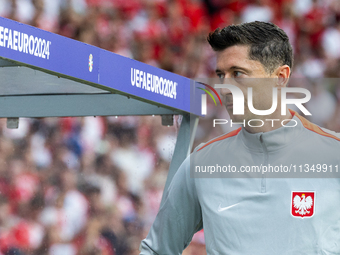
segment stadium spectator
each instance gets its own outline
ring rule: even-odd
[[[16,130],[6,129],[6,120],[0,120],[0,254],[71,254],[108,254],[113,255],[138,254],[139,241],[144,238],[158,210],[164,185],[176,138],[177,127],[160,127],[159,117],[113,117],[100,117],[72,118],[20,119],[20,127]],[[328,77],[340,78],[340,1],[333,0],[134,0],[0,0],[0,16],[9,18],[100,47],[118,54],[144,62],[190,78],[206,78],[214,76],[215,61],[213,53],[205,41],[208,31],[234,23],[256,19],[271,21],[279,25],[288,35],[295,51],[294,78],[307,77],[311,79]],[[300,85],[312,91],[316,99],[310,101],[311,109],[323,110],[316,121],[319,125],[340,132],[340,87],[337,81],[327,80],[327,84],[316,84],[299,78]],[[203,120],[202,125],[198,128],[196,145],[218,135],[210,132]],[[204,238],[194,237],[195,247],[191,249],[192,254],[204,254],[201,248],[204,244]],[[213,109],[208,117],[222,116],[222,109]],[[86,240],[88,245],[82,248],[78,245]]]

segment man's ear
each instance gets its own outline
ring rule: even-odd
[[[278,87],[286,87],[287,84],[290,76],[290,71],[291,73],[290,67],[288,65],[284,65],[277,68],[276,72],[275,72],[278,79],[277,84]]]

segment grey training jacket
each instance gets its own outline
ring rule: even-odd
[[[307,121],[293,111],[293,121],[298,125],[294,127],[284,127],[265,133],[250,134],[243,128],[212,140],[199,148],[185,160],[175,175],[166,194],[166,198],[147,237],[141,243],[141,254],[180,254],[190,242],[194,233],[204,227],[207,255],[225,254],[238,255],[295,255],[340,254],[340,138],[330,131],[321,128]],[[281,172],[263,173],[240,172],[241,167],[256,170],[262,167],[276,166],[278,170],[282,164]],[[236,173],[222,172],[222,166],[235,166]],[[210,172],[198,172],[198,169],[204,171],[203,166],[214,166]],[[290,173],[282,171],[290,168]]]

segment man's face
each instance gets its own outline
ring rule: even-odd
[[[253,93],[253,105],[255,109],[262,110],[270,109],[272,105],[272,89],[276,86],[275,77],[277,78],[274,71],[271,75],[266,72],[261,62],[249,59],[249,46],[236,45],[228,48],[222,51],[217,52],[217,63],[216,74],[221,78],[221,83],[234,85],[241,89],[245,98],[245,115],[233,115],[233,100],[232,95],[229,89],[221,89],[221,93],[223,100],[223,102],[226,107],[231,119],[235,122],[242,122],[244,118],[246,120],[257,118],[259,117],[250,112],[248,108],[247,91],[248,87],[252,87]],[[251,79],[244,79],[246,78],[253,78]]]

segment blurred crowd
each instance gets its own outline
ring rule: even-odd
[[[88,254],[101,254],[105,255],[118,254],[138,254],[139,243],[145,236],[157,213],[177,135],[177,124],[172,127],[162,126],[158,116],[136,117],[112,117],[59,118],[29,119],[21,118],[18,129],[7,129],[6,120],[1,119],[0,127],[0,254],[51,254],[55,255]]]
[[[5,119],[0,122],[0,254],[23,254],[74,255],[78,254],[125,255],[139,254],[138,249],[139,243],[146,235],[157,213],[174,147],[181,116],[176,116],[172,127],[161,126],[160,116],[132,117],[114,117],[20,119],[19,129],[13,130],[7,129]],[[0,0],[0,16],[5,17],[48,30],[187,77],[196,79],[214,77],[215,63],[214,54],[206,41],[207,34],[218,27],[257,20],[273,22],[286,31],[294,48],[295,59],[291,82],[293,86],[305,87],[311,91],[312,99],[306,107],[313,113],[311,121],[335,131],[340,131],[340,27],[340,1],[336,0]],[[208,120],[226,113],[225,109],[209,107],[207,116],[198,128],[196,144],[214,137],[217,132],[209,132]],[[200,231],[184,254],[204,254],[204,237]]]

